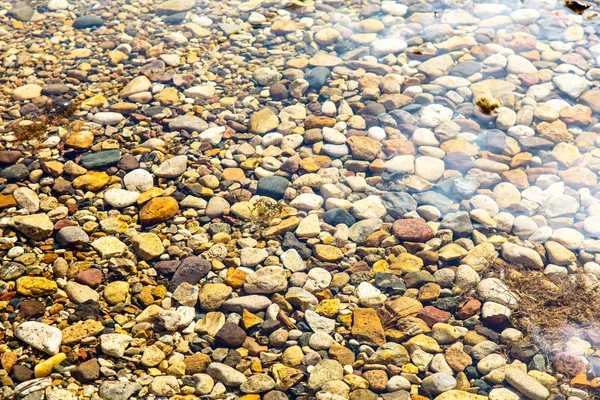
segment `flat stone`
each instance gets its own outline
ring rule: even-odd
[[[22,322],[15,330],[14,333],[16,337],[31,346],[48,354],[53,355],[58,353],[62,338],[62,333],[58,328],[47,325],[43,323],[32,321]]]

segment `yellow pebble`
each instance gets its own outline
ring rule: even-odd
[[[36,378],[40,378],[45,377],[51,374],[53,366],[58,365],[67,358],[65,353],[59,353],[42,362],[35,366],[34,370],[34,374]]]
[[[227,233],[223,232],[219,232],[213,236],[213,242],[216,243],[228,243],[230,240],[231,242],[231,236]]]
[[[263,370],[261,362],[258,360],[253,360],[251,363],[251,370],[255,372],[262,372]]]
[[[387,271],[390,267],[388,262],[385,260],[379,260],[373,264],[373,271],[374,273],[383,272]]]
[[[401,368],[402,372],[409,374],[417,374],[419,371],[418,367],[411,363],[410,363],[403,365]]]

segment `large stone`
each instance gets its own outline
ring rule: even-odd
[[[181,283],[186,282],[192,285],[196,284],[211,270],[211,264],[205,258],[197,256],[191,256],[184,259],[178,267],[173,276],[170,282],[170,290],[174,291]]]
[[[180,155],[171,158],[163,162],[153,173],[157,176],[167,178],[175,178],[179,176],[184,173],[187,167],[187,163],[188,157],[185,155]]]
[[[129,400],[136,393],[142,389],[142,387],[139,383],[135,382],[130,382],[121,380],[115,381],[111,381],[105,380],[100,384],[98,393],[100,397],[113,400]]]
[[[269,108],[264,108],[259,111],[254,113],[250,118],[249,125],[250,132],[258,134],[264,134],[273,130],[277,128],[279,124],[279,119],[275,113]]]
[[[58,288],[56,282],[55,282],[43,277],[24,276],[19,278],[16,282],[17,286],[17,293],[24,296],[28,296],[35,297],[48,295],[56,292]]]
[[[513,263],[518,265],[522,265],[529,268],[538,269],[542,269],[544,265],[540,255],[536,251],[532,249],[517,245],[517,244],[507,242],[502,245],[501,249],[503,258],[510,263]]]
[[[342,380],[344,373],[342,365],[338,361],[332,360],[323,360],[314,366],[310,373],[307,385],[307,389],[312,392],[317,392],[325,383],[335,380]]]
[[[515,367],[508,367],[505,372],[506,381],[521,393],[531,400],[546,400],[550,395],[548,389],[534,378],[523,371],[519,368]]]
[[[386,342],[384,330],[380,319],[376,311],[371,308],[355,308],[353,312],[353,317],[352,336],[361,343],[371,346],[381,346]]]
[[[398,220],[393,224],[392,231],[400,240],[414,242],[426,242],[434,237],[434,233],[425,220],[418,218],[413,218],[409,219],[402,219]]]
[[[62,338],[62,333],[60,329],[40,322],[28,321],[20,324],[14,331],[15,337],[35,348],[51,355],[58,354]]]
[[[140,233],[132,238],[132,246],[137,254],[143,259],[147,261],[158,257],[164,253],[164,247],[160,238],[156,234],[152,233]]]
[[[244,374],[229,366],[221,363],[213,362],[207,368],[206,373],[216,380],[220,381],[227,386],[234,387],[238,387],[248,380]]]
[[[179,209],[179,204],[173,197],[158,197],[150,200],[139,212],[140,222],[143,225],[149,225],[154,224],[168,220],[178,213]]]
[[[257,271],[247,275],[244,285],[244,290],[250,294],[270,294],[280,292],[286,289],[288,284],[286,272],[283,268],[276,266],[268,266],[258,269]]]
[[[77,343],[81,342],[85,338],[90,337],[94,337],[101,332],[105,328],[101,322],[89,319],[89,320],[79,322],[65,328],[62,332],[62,344],[70,346]]]
[[[13,217],[9,222],[9,224],[21,233],[29,238],[36,240],[44,240],[52,234],[54,226],[49,217],[43,213],[38,214],[26,215]]]
[[[195,4],[195,0],[169,0],[159,4],[155,6],[155,12],[159,15],[169,15],[187,11],[193,8]]]

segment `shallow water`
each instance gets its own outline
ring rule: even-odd
[[[597,289],[600,277],[600,198],[597,187],[600,164],[600,49],[596,3],[547,0],[486,2],[478,1],[259,0],[83,1],[52,0],[32,3],[0,2],[0,230],[0,321],[1,398],[94,399],[231,397],[275,399],[434,399],[591,398],[600,372]]]

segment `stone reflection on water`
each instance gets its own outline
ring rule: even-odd
[[[596,4],[577,0],[474,1],[318,0],[229,0],[100,0],[0,1],[0,165],[0,321],[0,398],[47,399],[192,399],[196,398],[404,400],[593,399],[599,372],[600,198],[597,187],[599,170],[600,50]]]

